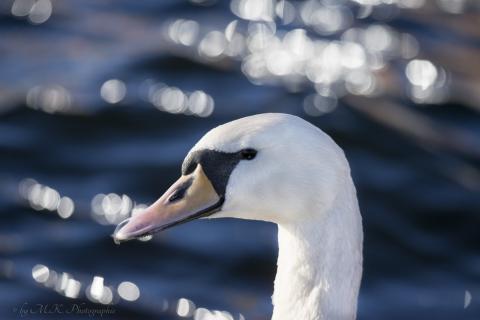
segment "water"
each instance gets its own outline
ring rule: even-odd
[[[395,33],[408,32],[419,44],[418,53],[408,45],[379,49],[377,42],[349,48],[340,68],[323,68],[299,79],[294,68],[308,65],[307,71],[315,69],[319,62],[280,50],[267,41],[249,53],[221,46],[237,34],[259,33],[271,39],[271,24],[250,24],[234,15],[227,1],[206,6],[174,1],[116,1],[53,2],[53,14],[48,15],[48,1],[39,1],[28,18],[13,16],[12,0],[0,3],[0,178],[0,318],[7,319],[22,317],[67,319],[89,317],[78,312],[64,313],[75,305],[98,312],[111,305],[115,313],[103,316],[119,319],[143,318],[174,319],[193,313],[192,301],[197,308],[228,311],[235,319],[268,319],[271,313],[270,299],[277,255],[276,227],[267,223],[233,220],[197,221],[158,234],[150,241],[115,245],[111,237],[115,222],[130,213],[133,205],[152,203],[179,175],[181,161],[193,144],[210,128],[239,117],[261,112],[285,112],[299,115],[326,131],[345,149],[357,187],[365,228],[365,266],[359,306],[359,319],[477,319],[480,313],[479,197],[479,99],[474,89],[478,81],[478,16],[474,2],[466,2],[457,15],[453,6],[441,9],[430,1],[424,7],[398,11],[387,5],[377,7],[363,19],[358,18],[364,8],[346,1],[329,13],[343,12],[336,30],[334,20],[308,27],[306,22],[277,23],[275,34],[306,27],[308,39],[301,33],[291,33],[292,49],[310,50],[310,40],[324,41],[327,46],[337,39],[356,38],[344,33],[353,25],[367,28],[374,39],[397,39]],[[85,294],[95,275],[102,277],[109,290],[101,288],[105,305]],[[139,288],[140,298],[128,302],[131,291],[120,294],[116,287],[127,280]],[[63,312],[40,313],[38,306],[62,305]],[[72,216],[67,200],[65,207],[57,209],[59,198],[70,197],[75,207]],[[63,271],[72,279],[69,294],[60,284]],[[236,13],[252,20],[255,10],[243,10]],[[379,68],[372,57],[382,57],[384,65]],[[216,34],[206,35],[216,30],[226,35],[227,41]],[[414,50],[402,57],[400,48]],[[225,29],[236,18],[238,25]],[[16,0],[18,6],[30,3]],[[77,293],[75,281],[82,285]],[[268,55],[266,63],[257,62]],[[328,85],[320,77],[329,77]]]

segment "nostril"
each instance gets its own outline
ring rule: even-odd
[[[183,199],[185,195],[187,188],[183,187],[174,191],[174,193],[168,198],[168,202],[174,202]]]
[[[185,197],[186,192],[188,189],[192,184],[193,178],[189,178],[189,179],[179,185],[176,190],[174,190],[172,194],[169,197],[167,201],[170,203],[181,200],[182,199]]]

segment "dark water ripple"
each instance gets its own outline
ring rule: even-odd
[[[176,1],[116,1],[54,2],[54,14],[45,24],[34,26],[9,14],[12,0],[0,5],[0,104],[0,218],[0,319],[20,317],[14,310],[24,303],[84,303],[91,308],[99,308],[84,296],[71,300],[32,280],[32,266],[41,263],[58,272],[68,272],[86,286],[95,274],[103,276],[107,285],[115,286],[123,281],[132,281],[140,288],[141,296],[136,302],[119,301],[115,306],[115,319],[177,319],[176,306],[178,298],[187,297],[199,307],[229,311],[237,318],[240,312],[248,319],[267,319],[271,311],[270,299],[276,263],[276,227],[264,223],[245,221],[198,221],[161,233],[149,242],[131,242],[117,247],[109,237],[114,227],[97,223],[91,216],[91,200],[98,193],[126,194],[138,203],[151,203],[177,177],[182,159],[192,145],[210,128],[238,117],[260,112],[286,112],[300,115],[325,130],[346,150],[357,187],[365,226],[365,271],[359,306],[359,319],[477,319],[480,314],[480,233],[479,158],[475,152],[480,131],[477,100],[466,87],[479,84],[475,61],[471,61],[472,71],[428,47],[442,51],[458,45],[467,50],[478,50],[479,35],[466,24],[455,28],[449,23],[440,24],[432,12],[422,21],[413,13],[404,14],[388,23],[395,28],[413,33],[422,45],[422,54],[465,78],[451,81],[468,93],[439,105],[416,106],[406,100],[404,93],[392,92],[370,100],[374,104],[386,99],[448,130],[420,136],[392,126],[355,105],[361,99],[341,100],[333,113],[318,117],[306,116],[301,107],[306,92],[292,93],[281,86],[253,86],[239,70],[240,61],[210,64],[165,42],[162,26],[167,21],[181,17],[195,20],[209,28],[222,28],[235,18],[226,2],[203,8]],[[203,118],[161,112],[140,98],[142,83],[150,77],[185,91],[204,90],[215,99],[215,109],[211,117]],[[18,192],[18,185],[24,178],[32,178],[75,200],[75,213],[68,219],[60,219],[56,214],[33,210]],[[50,114],[30,108],[25,103],[26,94],[35,85],[62,84],[74,98],[74,112]],[[99,96],[99,87],[110,78],[123,79],[129,92],[121,103],[108,106]],[[86,316],[50,314],[47,319],[81,318]],[[472,295],[471,304],[464,310],[465,295]],[[390,69],[395,70],[404,62],[394,61]],[[452,128],[462,133],[461,138],[450,134]]]

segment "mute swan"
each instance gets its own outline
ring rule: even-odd
[[[362,256],[363,234],[361,217],[348,163],[343,152],[329,136],[316,127],[298,117],[285,114],[260,114],[239,119],[212,129],[189,152],[182,165],[182,176],[154,203],[142,213],[120,223],[114,233],[114,240],[118,242],[140,237],[198,218],[213,218],[228,217],[268,221],[278,224],[279,255],[272,299],[274,304],[272,320],[292,320],[355,319],[356,315],[358,293],[362,274]]]

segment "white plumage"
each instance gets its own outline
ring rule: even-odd
[[[192,171],[186,170],[178,181],[142,215],[136,216],[118,227],[114,237],[120,241],[126,240],[159,230],[199,217],[205,217],[204,211],[214,207],[208,218],[228,217],[269,221],[278,225],[279,252],[272,300],[274,306],[272,320],[334,320],[355,319],[358,295],[362,272],[362,254],[363,234],[361,217],[348,163],[343,152],[330,137],[314,126],[298,117],[284,114],[261,114],[236,120],[212,129],[190,151],[186,159],[194,159],[196,155],[207,150],[208,159],[200,157]],[[256,150],[255,159],[240,158],[243,150]],[[223,167],[222,158],[230,163]]]
[[[207,133],[191,151],[207,148],[224,151],[232,151],[247,147],[258,149],[257,161],[241,163],[231,174],[227,188],[226,200],[221,211],[210,218],[227,217],[269,221],[278,224],[279,252],[273,297],[274,310],[272,320],[286,320],[355,319],[358,295],[362,272],[362,253],[363,235],[361,217],[348,163],[343,152],[333,140],[318,128],[298,117],[284,114],[261,114],[240,119],[220,126]]]

